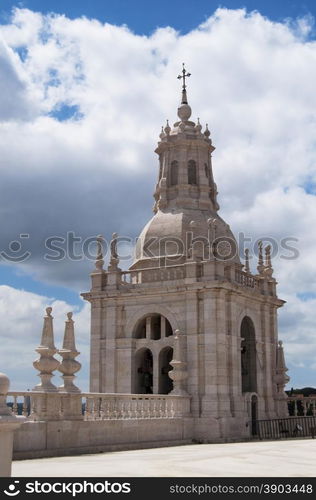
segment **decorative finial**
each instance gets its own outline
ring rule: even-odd
[[[166,126],[164,130],[164,132],[165,132],[167,136],[169,136],[171,129],[169,125],[169,122],[167,118],[166,122]]]
[[[112,239],[110,243],[110,249],[111,253],[110,262],[108,269],[110,271],[118,271],[120,270],[118,266],[119,262],[119,258],[118,254],[117,247],[118,234],[114,232],[112,235]]]
[[[103,256],[103,252],[102,243],[103,239],[102,235],[98,235],[96,240],[97,244],[97,253],[96,257],[95,266],[98,271],[102,271],[103,269],[104,261]]]
[[[249,256],[249,249],[247,249],[249,248],[245,249],[245,271],[246,273],[250,273]]]
[[[197,118],[197,123],[195,127],[196,130],[198,130],[196,131],[200,133],[202,128],[201,123],[200,125],[200,120],[201,119]]]
[[[206,124],[206,128],[204,132],[204,136],[208,138],[209,138],[210,134],[210,132],[208,128],[208,124]]]
[[[264,272],[267,276],[271,278],[273,274],[273,270],[271,260],[271,245],[267,245],[265,249],[265,267]]]
[[[161,130],[161,132],[159,136],[161,140],[162,139],[165,137],[164,129],[162,125]]]
[[[62,361],[58,368],[58,370],[62,373],[63,385],[59,387],[59,391],[63,392],[72,393],[77,393],[81,391],[73,382],[75,378],[75,373],[79,371],[82,365],[77,361],[75,359],[80,353],[77,351],[75,343],[74,322],[72,319],[73,313],[68,311],[67,318],[65,325],[64,336],[62,349],[58,350],[58,354],[62,357]]]
[[[259,253],[258,258],[258,264],[257,269],[259,273],[259,274],[263,274],[263,272],[265,268],[263,260],[263,245],[262,241],[259,241],[258,244]]]
[[[40,372],[39,375],[41,382],[33,389],[34,391],[55,392],[57,391],[56,385],[52,384],[51,379],[53,376],[53,371],[57,369],[60,362],[53,357],[57,350],[54,344],[53,317],[51,316],[52,308],[47,306],[46,311],[46,316],[44,317],[44,321],[40,346],[36,350],[40,357],[33,363],[34,368]]]

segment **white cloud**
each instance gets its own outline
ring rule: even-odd
[[[294,346],[301,342],[308,346],[305,363],[312,371],[311,350],[316,323],[313,312],[314,302],[301,300],[296,293],[316,292],[315,235],[316,205],[316,96],[314,83],[316,79],[316,42],[309,38],[313,19],[309,18],[281,23],[272,22],[258,13],[247,14],[244,10],[219,9],[204,23],[186,35],[181,35],[171,28],[160,28],[149,37],[136,35],[124,27],[119,27],[84,18],[71,20],[61,15],[44,16],[26,9],[16,9],[10,24],[1,27],[0,73],[6,94],[10,87],[13,103],[9,106],[0,96],[1,220],[3,249],[22,232],[32,234],[28,244],[33,256],[23,268],[39,279],[68,285],[78,290],[88,287],[89,263],[63,261],[52,264],[43,260],[43,240],[50,235],[62,235],[72,230],[84,237],[103,233],[107,237],[114,231],[135,237],[150,215],[151,195],[157,174],[157,161],[153,152],[160,129],[166,118],[175,121],[179,95],[179,82],[175,79],[184,59],[192,75],[188,91],[194,119],[200,115],[201,123],[210,123],[215,150],[213,156],[214,172],[219,191],[221,213],[235,232],[242,231],[257,238],[263,235],[281,239],[290,236],[298,239],[299,258],[295,260],[274,259],[280,294],[289,301],[281,315],[281,329],[292,363],[301,363],[304,358]],[[76,107],[74,118],[61,122],[55,116],[65,105]],[[291,325],[285,320],[287,316],[302,318]],[[303,324],[305,334],[298,339]]]

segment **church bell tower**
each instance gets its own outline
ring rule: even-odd
[[[191,109],[187,97],[187,79],[190,75],[184,68],[178,78],[182,80],[181,102],[178,108],[178,119],[171,128],[168,122],[161,132],[156,152],[159,159],[158,177],[154,194],[154,215],[141,232],[135,250],[135,259],[129,270],[123,272],[119,266],[118,237],[114,233],[111,243],[111,256],[109,266],[105,271],[101,237],[98,243],[98,252],[95,271],[91,274],[92,288],[82,296],[91,303],[91,347],[90,390],[94,392],[121,393],[174,394],[176,389],[173,375],[175,368],[174,357],[181,337],[182,374],[181,391],[191,397],[191,416],[194,428],[194,437],[203,441],[216,441],[242,438],[249,435],[249,421],[286,415],[286,398],[284,388],[289,379],[286,373],[282,343],[278,341],[277,322],[277,311],[284,303],[276,295],[276,281],[273,275],[270,247],[259,244],[259,259],[256,273],[250,271],[249,250],[245,251],[245,263],[240,261],[237,242],[228,224],[220,217],[217,190],[212,168],[212,155],[214,148],[207,125],[203,132],[201,123],[191,121]]]

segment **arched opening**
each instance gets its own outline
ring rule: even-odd
[[[241,326],[241,330],[240,334],[242,338],[241,347],[241,364],[242,386],[242,392],[257,392],[257,378],[256,355],[256,346],[255,331],[254,326],[252,321],[249,317],[245,317],[242,322]]]
[[[161,316],[159,315],[153,315],[151,318],[151,335],[150,335],[152,340],[159,340],[161,337]]]
[[[133,337],[139,339],[146,338],[146,318],[143,318],[143,319],[139,321],[134,331]]]
[[[169,336],[173,335],[173,331],[170,323],[166,318],[165,321],[165,333],[166,337],[170,337]]]
[[[170,167],[170,186],[174,186],[178,184],[178,162],[176,161],[172,161]]]
[[[172,391],[173,387],[173,382],[168,374],[172,367],[170,364],[173,356],[173,350],[169,345],[160,351],[158,360],[159,366],[159,379],[158,390],[159,394],[168,394]]]
[[[151,350],[147,348],[142,348],[136,352],[135,357],[135,376],[134,393],[139,394],[153,394],[153,356]]]
[[[195,185],[197,184],[197,175],[196,162],[193,160],[189,160],[188,165],[188,184]]]
[[[173,331],[170,322],[165,317],[161,315],[156,313],[152,313],[147,315],[141,319],[140,319],[135,328],[133,333],[133,337],[137,339],[142,339],[159,340],[162,338],[167,337],[173,334]]]

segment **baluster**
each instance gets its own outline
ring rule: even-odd
[[[17,397],[15,394],[13,397],[14,399],[13,404],[12,411],[14,415],[18,415],[18,410]]]
[[[124,418],[129,419],[131,418],[131,400],[128,398],[125,403],[126,407],[126,417]]]
[[[122,403],[120,399],[115,398],[116,417],[117,419],[121,419],[122,417]]]
[[[135,418],[140,419],[143,417],[142,412],[142,400],[138,398],[136,401],[136,409],[137,417]]]
[[[105,399],[101,397],[100,400],[100,419],[103,420],[105,419]]]
[[[139,400],[140,404],[140,418],[143,419],[145,418],[145,407],[144,403],[145,403],[144,399],[141,399]]]
[[[152,401],[152,418],[157,418],[157,408],[156,401],[155,397]]]
[[[91,413],[92,406],[92,402],[91,398],[87,397],[86,398],[85,415],[86,420],[91,420],[92,412]]]
[[[113,415],[113,407],[112,400],[109,398],[107,398],[106,401],[106,411],[107,419],[112,419]]]
[[[161,418],[166,418],[166,402],[165,398],[162,398],[161,401]]]
[[[154,411],[154,406],[155,400],[154,398],[150,398],[148,401],[148,418],[155,418]]]
[[[91,419],[93,420],[97,420],[97,415],[98,417],[97,410],[97,402],[96,398],[91,398]]]
[[[88,418],[88,411],[89,413],[88,404],[88,399],[86,396],[85,400],[84,411],[84,419],[87,420]]]
[[[164,400],[162,397],[159,401],[159,406],[160,418],[164,418]]]
[[[159,414],[160,418],[164,418],[164,400],[165,399],[161,398],[159,400]]]
[[[114,419],[118,419],[119,417],[119,409],[117,404],[117,400],[118,399],[114,398],[112,400],[112,414]]]
[[[106,414],[105,418],[107,419],[111,419],[111,400],[109,398],[105,398],[106,411],[105,416]]]
[[[146,419],[148,418],[148,401],[147,399],[143,399],[142,401],[143,411],[143,418]]]
[[[35,398],[32,396],[31,395],[30,402],[30,413],[29,418],[31,419],[35,419],[36,417],[36,413]]]
[[[133,416],[134,414],[133,418],[135,419],[138,419],[138,401],[137,399],[133,399],[133,405],[134,411]]]
[[[131,418],[136,419],[137,419],[137,400],[133,399],[132,398],[131,403],[132,414]]]
[[[150,418],[154,418],[153,411],[153,405],[154,401],[151,397],[150,399],[148,399],[147,407],[148,413],[148,417],[146,418],[152,419]]]
[[[126,417],[127,419],[131,419],[132,417],[132,403],[131,399],[128,399],[126,402]]]
[[[297,402],[298,401],[294,400],[294,416],[297,416]]]
[[[28,400],[29,396],[25,396],[25,394],[23,398],[22,415],[26,417],[27,417],[29,413],[28,412]]]
[[[171,400],[170,409],[170,417],[173,418],[175,417],[175,409],[174,400]]]
[[[172,400],[168,399],[166,399],[165,402],[166,413],[165,416],[166,418],[170,418],[172,413]]]
[[[123,399],[124,400],[120,400],[119,403],[120,414],[120,418],[123,419],[125,418],[125,400]]]
[[[152,403],[153,401],[150,397],[147,401],[147,417],[148,419],[152,418]]]
[[[120,403],[121,418],[124,419],[126,418],[126,401],[123,399]]]

